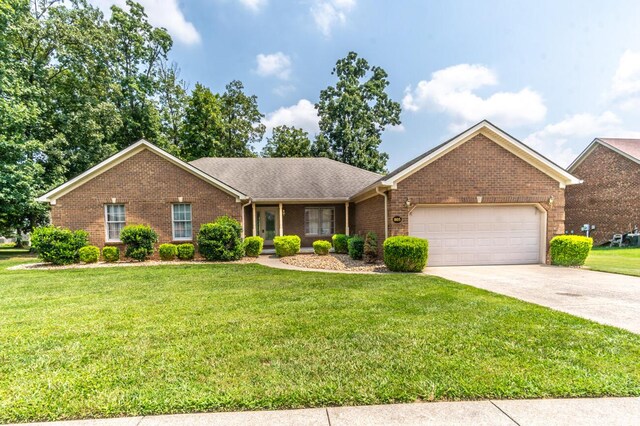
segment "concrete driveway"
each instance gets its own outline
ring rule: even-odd
[[[605,324],[616,326],[640,334],[640,277],[636,277],[572,268],[566,268],[542,265],[505,265],[503,266],[467,266],[445,267],[427,267],[424,272],[483,289],[520,299]]]

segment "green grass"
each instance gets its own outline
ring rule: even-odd
[[[599,271],[616,273],[635,276],[640,276],[640,248],[594,248],[591,252],[585,264],[590,269]]]
[[[392,274],[375,276],[314,273],[268,269],[255,264],[83,269],[60,271],[0,271],[0,422],[45,420],[222,410],[264,409],[462,399],[640,395],[640,336],[631,333],[435,277]]]

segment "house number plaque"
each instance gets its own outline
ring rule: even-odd
[[[392,219],[393,222],[396,223],[400,223],[402,222],[402,218],[399,216],[394,216]]]

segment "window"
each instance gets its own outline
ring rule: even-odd
[[[334,208],[305,208],[305,235],[332,235],[334,232],[334,224],[335,212]]]
[[[107,242],[120,242],[120,233],[125,225],[125,206],[122,204],[107,204],[105,207],[106,236]]]
[[[191,204],[172,204],[173,230],[173,240],[192,240],[192,223]]]

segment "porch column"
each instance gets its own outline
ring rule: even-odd
[[[350,234],[349,225],[349,202],[345,202],[345,234],[348,235]]]
[[[256,226],[257,228],[256,219],[256,207],[255,203],[252,203],[252,236],[256,236]]]
[[[279,203],[279,235],[282,236],[284,235],[283,230],[283,207],[282,203]]]

